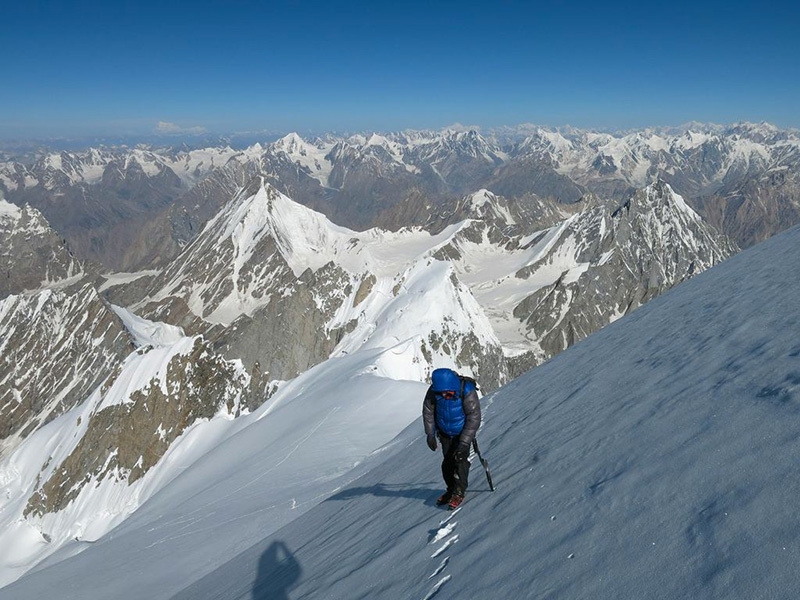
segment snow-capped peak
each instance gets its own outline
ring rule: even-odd
[[[297,132],[292,132],[275,141],[273,145],[276,149],[285,151],[291,153],[293,153],[299,149],[307,145],[307,144]]]
[[[507,207],[505,203],[492,192],[484,188],[470,195],[466,199],[466,205],[469,212],[485,219],[497,219],[501,222],[507,225],[512,225],[516,224],[516,220]]]
[[[685,201],[681,195],[677,194],[671,186],[663,180],[659,179],[645,188],[643,197],[651,205],[667,202],[679,210],[686,213],[699,220],[699,216]]]
[[[475,210],[482,208],[487,204],[496,201],[496,196],[484,188],[470,195],[469,198],[470,207]]]
[[[295,131],[272,143],[270,147],[272,152],[285,155],[289,160],[303,168],[310,177],[318,180],[323,187],[329,187],[329,179],[333,166],[327,156],[335,144],[328,142],[318,142],[314,144],[307,142]]]
[[[332,224],[324,215],[291,200],[261,178],[261,184],[254,194],[244,199],[229,213],[226,225],[222,232],[222,239],[230,238],[237,251],[237,266],[241,267],[251,257],[258,242],[267,234],[275,240],[281,253],[297,277],[307,269],[316,270],[331,260],[331,251],[334,255],[338,248],[356,235],[352,230]]]

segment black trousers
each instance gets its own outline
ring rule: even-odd
[[[467,490],[470,465],[468,458],[468,452],[463,461],[456,461],[454,454],[458,447],[460,440],[460,436],[448,437],[440,433],[439,436],[443,453],[442,472],[447,488],[451,493],[463,496]]]

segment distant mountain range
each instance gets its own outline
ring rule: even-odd
[[[325,214],[334,222],[360,231],[375,226],[395,230],[408,225],[422,225],[446,212],[465,195],[484,189],[507,198],[537,197],[571,204],[590,193],[607,200],[625,200],[632,192],[660,179],[668,183],[704,218],[744,248],[800,221],[798,170],[800,162],[800,133],[765,124],[744,123],[728,126],[692,124],[681,130],[651,129],[618,134],[524,126],[481,134],[474,130],[423,131],[338,137],[330,135],[308,141],[293,133],[266,145],[256,144],[240,151],[224,146],[192,150],[162,150],[152,147],[105,149],[43,154],[23,162],[7,156],[0,164],[0,189],[8,200],[22,207],[26,202],[39,209],[81,258],[100,263],[113,270],[134,270],[162,266],[174,257],[240,187],[259,174],[294,200]]]

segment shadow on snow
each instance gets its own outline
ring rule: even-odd
[[[289,600],[288,592],[297,584],[302,574],[302,569],[299,563],[285,544],[280,541],[274,541],[264,552],[259,561],[257,574],[252,589],[252,600]]]
[[[436,496],[440,493],[439,489],[431,484],[427,487],[422,487],[405,484],[377,484],[377,485],[366,487],[354,487],[348,488],[330,497],[329,500],[348,500],[359,496],[368,495],[372,495],[378,497],[400,497],[421,500],[430,505],[435,505]]]

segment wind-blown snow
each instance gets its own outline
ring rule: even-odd
[[[479,438],[498,491],[489,493],[480,464],[474,461],[466,504],[456,513],[441,512],[432,504],[441,489],[438,455],[428,451],[417,421],[378,457],[386,460],[315,508],[278,531],[262,525],[274,501],[290,510],[292,499],[277,491],[283,479],[302,480],[303,465],[339,447],[330,437],[304,436],[338,416],[329,395],[357,397],[364,390],[349,384],[353,356],[324,364],[307,389],[310,394],[263,407],[271,416],[257,421],[193,466],[110,535],[71,559],[62,555],[0,592],[16,599],[39,598],[57,588],[62,598],[159,598],[231,600],[274,597],[387,598],[465,597],[720,598],[793,597],[800,583],[797,515],[800,396],[800,321],[796,302],[799,292],[800,228],[794,228],[700,275],[580,343],[483,400],[485,420]],[[403,398],[417,411],[424,384],[407,384]],[[306,398],[309,403],[292,417],[308,421],[303,433],[292,429],[290,415]],[[345,419],[339,433],[367,435],[358,424]],[[298,506],[311,501],[311,482],[307,495],[293,498]],[[376,379],[373,394],[390,388]],[[289,421],[272,421],[283,413]]]

